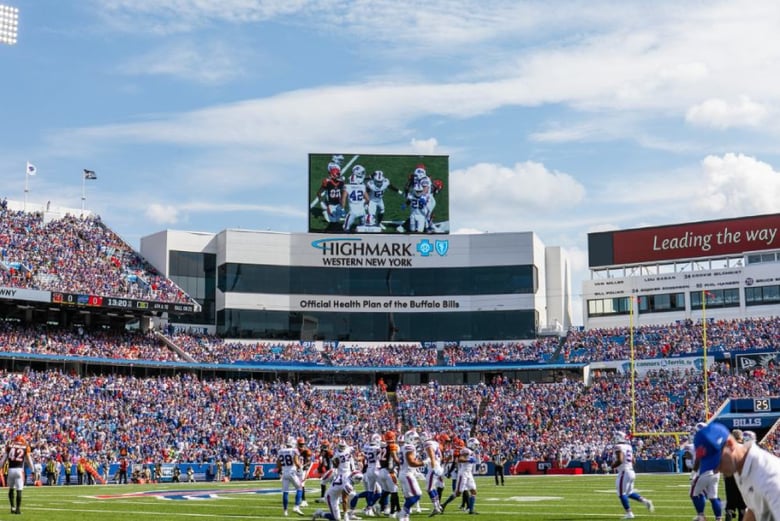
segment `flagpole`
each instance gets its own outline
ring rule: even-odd
[[[86,173],[82,173],[82,187],[81,208],[81,213],[83,217],[83,215],[85,211],[86,191]]]
[[[708,392],[707,356],[707,334],[706,311],[706,305],[707,291],[703,289],[702,292],[702,322],[703,334],[702,332],[703,340],[703,366],[704,380],[703,384],[704,396],[704,409],[705,415],[704,420],[705,422],[709,421]]]

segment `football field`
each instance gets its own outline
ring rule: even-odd
[[[163,519],[196,519],[213,520],[246,519],[283,519],[279,481],[248,482],[237,481],[223,484],[169,484],[36,487],[25,487],[21,516],[10,516],[6,490],[1,495],[0,520],[13,519],[64,521]],[[509,476],[504,487],[495,486],[492,476],[477,478],[478,494],[476,508],[480,518],[492,521],[497,519],[558,520],[620,519],[624,514],[614,491],[614,476],[590,475],[586,476]],[[688,494],[688,475],[647,474],[637,476],[637,490],[655,503],[655,513],[649,513],[642,504],[631,502],[637,519],[689,520],[695,515]],[[309,480],[307,484],[307,499],[310,506],[303,509],[307,517],[296,516],[290,504],[290,519],[310,519],[314,509],[323,505],[313,502],[319,495],[319,481]],[[459,510],[460,499],[456,499],[437,520],[467,519],[473,517]],[[430,501],[426,496],[422,500],[423,513],[411,515],[413,520],[429,519]],[[712,519],[712,512],[708,504],[706,514]],[[721,484],[721,499],[725,497]]]

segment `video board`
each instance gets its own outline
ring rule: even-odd
[[[449,234],[449,156],[389,155],[368,155],[344,153],[309,154],[309,233],[328,233]]]

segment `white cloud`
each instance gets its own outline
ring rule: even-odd
[[[549,170],[542,164],[529,161],[509,167],[487,163],[480,163],[463,170],[455,170],[450,173],[452,215],[465,218],[464,227],[492,231],[513,231],[518,229],[518,222],[540,219],[551,216],[564,210],[571,211],[585,199],[585,188],[569,174]]]
[[[770,165],[755,158],[740,154],[729,153],[722,156],[707,156],[702,162],[702,171],[704,178],[702,194],[692,194],[697,206],[703,210],[719,216],[737,216],[780,212],[780,173]]]
[[[165,205],[154,203],[148,205],[145,213],[147,218],[160,225],[176,224],[179,220],[179,212],[177,208],[171,205]]]
[[[755,102],[746,96],[741,96],[737,102],[731,103],[721,99],[709,99],[688,109],[686,116],[686,121],[694,125],[724,129],[735,127],[756,127],[763,122],[768,114],[768,110],[764,105]]]
[[[436,149],[438,145],[438,142],[436,138],[432,138],[425,140],[419,140],[414,137],[411,141],[411,149],[414,154],[425,155],[433,155],[436,153]]]
[[[140,56],[135,57],[118,66],[118,71],[123,74],[138,76],[143,75],[152,75],[169,76],[206,84],[221,84],[233,79],[243,73],[241,64],[241,53],[232,49],[220,42],[211,42],[200,46],[187,42],[181,42],[159,48]]]

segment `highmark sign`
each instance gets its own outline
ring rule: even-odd
[[[445,257],[449,250],[449,240],[424,238],[417,241],[409,241],[371,242],[355,237],[332,238],[320,239],[311,242],[312,247],[322,252],[322,266],[353,267],[412,267],[413,258]]]

